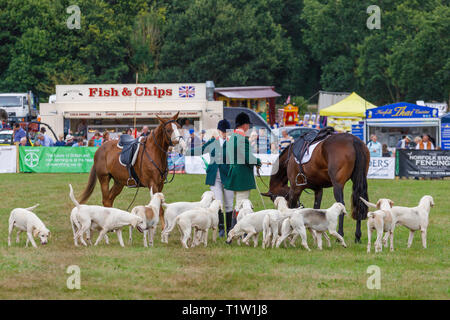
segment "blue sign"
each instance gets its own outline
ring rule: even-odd
[[[441,126],[441,148],[444,150],[450,150],[450,123],[442,123]]]
[[[359,122],[359,124],[355,125],[356,124],[352,124],[351,133],[362,140],[363,142],[364,140],[364,122]]]
[[[438,109],[436,108],[427,107],[403,102],[393,104],[370,109],[366,110],[366,119],[399,119],[422,118],[438,118]]]

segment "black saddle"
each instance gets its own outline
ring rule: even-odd
[[[139,138],[134,139],[131,135],[125,134],[120,136],[117,146],[122,149],[122,150],[119,156],[119,161],[123,166],[127,167],[129,174],[129,178],[127,182],[127,187],[137,187],[140,183],[139,179],[133,167],[136,160],[139,147],[141,143]],[[130,181],[135,183],[131,184],[129,183]]]
[[[121,149],[124,146],[139,142],[138,139],[140,138],[136,138],[136,140],[133,136],[126,134],[122,134],[119,139],[118,145]]]
[[[309,146],[316,142],[320,141],[324,139],[331,134],[335,133],[334,127],[326,127],[318,131],[312,130],[303,134],[295,140],[292,146],[292,151],[298,162],[300,163],[306,151],[308,150]]]

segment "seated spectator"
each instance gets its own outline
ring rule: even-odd
[[[271,153],[270,144],[270,139],[268,135],[266,133],[266,129],[260,127],[259,132],[256,142],[256,153],[261,154],[269,154]]]
[[[92,140],[92,146],[98,147],[100,147],[102,144],[103,139],[99,131],[95,131],[95,133],[92,139],[89,141],[88,146],[91,146],[90,144]]]
[[[370,152],[370,157],[381,157],[382,155],[382,147],[380,143],[378,142],[377,141],[377,137],[374,133],[370,136],[370,140],[367,144],[367,146]]]
[[[49,147],[54,146],[54,144],[52,140],[46,135],[42,133],[42,130],[41,132],[37,134],[37,140],[40,140],[40,145],[44,146],[45,147]]]
[[[34,143],[34,147],[40,147],[41,145],[41,140],[37,139]]]
[[[22,137],[20,140],[20,146],[27,146],[27,139],[26,137]]]
[[[383,144],[382,147],[382,157],[390,157],[392,156],[392,152],[388,150],[388,148],[387,144]]]
[[[203,145],[207,142],[206,137],[206,130],[202,130],[200,136],[201,144]]]
[[[430,140],[430,136],[428,134],[424,134],[422,137],[422,141],[418,144],[416,146],[416,150],[434,150],[435,148],[433,144]]]
[[[142,129],[140,136],[144,136],[142,137],[148,136],[150,132],[149,133],[149,129],[148,126],[144,126]]]
[[[66,137],[66,141],[65,146],[71,146],[75,143],[74,140],[73,136],[70,134],[69,133]]]
[[[282,136],[280,140],[279,145],[280,153],[285,149],[292,143],[294,142],[294,139],[290,136],[288,135],[287,130],[283,130],[282,132]]]
[[[414,139],[414,141],[415,142],[411,143],[411,146],[415,148],[415,146],[416,148],[418,144],[422,142],[422,138],[420,136],[416,136]]]
[[[58,138],[59,138],[57,142],[56,141],[55,146],[65,146],[66,144],[66,142],[64,140],[64,134],[60,134]]]
[[[85,143],[83,137],[79,136],[77,139],[77,142],[72,145],[72,147],[81,147],[85,146]]]
[[[257,152],[257,144],[258,134],[256,130],[253,130],[250,135],[249,140],[250,145],[252,149],[252,152],[255,153]]]
[[[396,149],[410,149],[410,144],[412,140],[412,137],[408,135],[406,136],[405,136],[400,140],[398,142],[396,146]]]
[[[13,141],[21,143],[20,142],[21,139],[26,136],[26,131],[21,127],[19,123],[15,123],[13,131],[14,138]]]
[[[189,130],[190,135],[187,141],[187,147],[190,148],[191,151],[191,155],[194,155],[194,149],[202,145],[201,142],[201,141],[195,134],[194,128]]]

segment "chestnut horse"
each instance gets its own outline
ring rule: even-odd
[[[309,161],[302,166],[306,181],[299,171],[299,165],[296,161],[291,149],[292,145],[283,151],[274,165],[274,171],[278,167],[278,171],[272,172],[268,192],[261,195],[270,197],[273,201],[278,195],[286,198],[291,208],[298,207],[299,198],[304,189],[311,189],[315,192],[314,208],[320,208],[324,188],[333,187],[335,200],[345,205],[343,193],[344,185],[350,178],[353,182],[352,201],[352,216],[356,221],[355,242],[361,242],[361,220],[366,219],[368,208],[359,200],[359,196],[367,200],[367,178],[370,156],[369,150],[361,140],[353,135],[345,133],[337,133],[329,136],[316,147]],[[343,236],[343,214],[339,218],[339,234]]]
[[[157,116],[160,123],[158,127],[151,131],[149,135],[145,137],[139,150],[135,164],[133,167],[140,181],[140,187],[152,188],[153,192],[161,192],[163,188],[165,179],[168,173],[167,162],[167,158],[168,148],[179,143],[181,138],[179,131],[180,125],[176,122],[179,112],[175,116],[169,119],[162,119]],[[118,140],[113,140],[105,143],[97,150],[94,156],[94,163],[91,169],[87,185],[81,196],[80,203],[85,203],[91,195],[95,187],[97,177],[101,185],[102,201],[105,207],[112,207],[115,199],[129,182],[129,174],[127,168],[119,163],[119,156],[122,150],[117,147]],[[162,223],[162,228],[164,228],[163,210],[159,210]],[[114,183],[110,190],[109,186],[112,177]]]

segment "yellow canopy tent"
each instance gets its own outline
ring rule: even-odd
[[[365,118],[365,112],[367,109],[376,108],[376,106],[369,102],[365,100],[353,91],[349,96],[333,105],[323,109],[319,111],[320,116],[346,117],[358,117]]]

